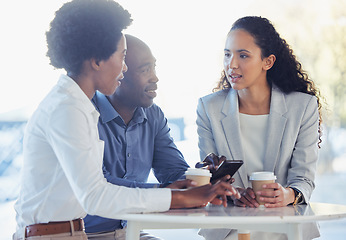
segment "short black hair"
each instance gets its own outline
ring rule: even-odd
[[[84,61],[93,58],[100,60],[107,60],[117,49],[117,45],[122,35],[122,30],[127,28],[132,22],[130,13],[117,3],[111,0],[75,0],[66,3],[55,13],[55,17],[50,24],[50,29],[46,33],[48,49],[47,55],[50,59],[50,64],[56,68],[64,68],[68,73],[72,73],[76,75],[80,74],[81,68]]]

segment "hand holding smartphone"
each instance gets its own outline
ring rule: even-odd
[[[224,156],[217,156],[217,155],[213,153],[209,153],[204,159],[203,162],[200,162],[196,163],[195,167],[198,168],[205,168],[209,169],[212,174],[225,159],[226,161],[226,157]]]
[[[232,177],[242,165],[243,164],[243,160],[224,160],[219,166],[216,171],[215,171],[212,173],[211,182],[216,182],[214,181],[218,180],[227,175],[229,175]]]
[[[217,155],[213,153],[209,153],[202,162],[200,162],[196,163],[195,167],[198,168],[204,168],[209,169],[209,170],[212,174],[212,176],[210,182],[214,182],[222,178],[227,175],[233,176],[236,172],[242,165],[243,164],[243,160],[226,160],[226,156],[217,156]]]

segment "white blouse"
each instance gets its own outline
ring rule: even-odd
[[[265,150],[266,142],[265,143],[266,138],[268,123],[269,115],[251,115],[239,113],[240,127],[242,148],[243,146],[244,159],[247,163],[247,171],[248,177],[253,172],[259,171],[263,171],[264,167],[263,165],[264,159]]]
[[[77,84],[69,76],[62,75],[57,84],[41,103],[27,124],[23,145],[24,159],[22,174],[20,195],[15,205],[17,216],[17,234],[21,237],[25,226],[37,223],[46,223],[50,221],[65,221],[85,217],[87,213],[115,219],[119,213],[128,212],[140,212],[165,211],[169,209],[171,201],[171,190],[166,188],[158,189],[148,189],[128,188],[108,183],[104,177],[102,169],[104,143],[99,138],[97,123],[99,114],[91,102]]]

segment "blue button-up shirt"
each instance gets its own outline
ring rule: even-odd
[[[100,138],[105,143],[104,152],[104,174],[108,182],[118,185],[130,187],[150,188],[157,187],[157,184],[151,183],[146,183],[151,169],[153,169],[155,176],[160,183],[167,184],[181,178],[184,173],[189,166],[185,161],[182,154],[177,148],[170,135],[170,130],[167,124],[167,120],[164,115],[161,109],[155,104],[148,108],[137,108],[131,121],[126,125],[121,117],[113,107],[109,101],[103,94],[97,92],[92,100],[100,115],[98,126],[99,130]],[[112,231],[116,229],[122,228],[121,220],[108,219],[89,215],[84,219],[85,223],[86,233],[95,232]]]

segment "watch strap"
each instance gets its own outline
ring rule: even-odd
[[[302,193],[297,189],[296,188],[292,188],[294,192],[295,196],[295,198],[293,204],[294,205],[296,205],[301,202],[302,197]]]

